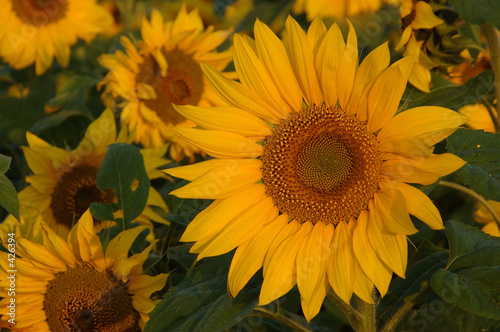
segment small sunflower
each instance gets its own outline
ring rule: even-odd
[[[124,130],[117,138],[114,116],[110,110],[106,110],[99,118],[89,125],[84,138],[75,150],[69,151],[51,145],[27,131],[27,139],[29,146],[23,148],[27,162],[33,174],[26,177],[26,181],[31,184],[19,193],[20,205],[37,208],[46,223],[62,236],[66,236],[73,225],[89,207],[92,202],[105,203],[111,203],[116,199],[112,190],[99,190],[96,185],[96,177],[98,169],[106,154],[108,145],[119,142],[126,142],[127,138]],[[154,205],[167,213],[168,208],[158,192],[151,187],[146,207],[141,216],[137,217],[137,221],[151,226],[151,220],[162,223],[168,223],[163,217],[152,210]],[[150,179],[154,179],[166,175],[156,168],[169,162],[162,158],[166,148],[160,148],[155,150],[142,150],[146,170]],[[111,226],[111,222],[102,222],[95,220],[98,229]]]
[[[384,4],[398,4],[400,0],[342,0],[338,1],[326,0],[296,0],[292,9],[294,14],[306,13],[308,22],[312,20],[317,16],[324,17],[332,17],[336,19],[343,19],[365,13],[373,13],[379,11]]]
[[[0,294],[3,298],[0,302],[0,319],[5,326],[10,318],[8,305],[13,297],[8,295],[11,270],[16,270],[15,291],[16,317],[15,324],[8,327],[15,331],[141,331],[149,318],[148,313],[155,307],[155,301],[150,299],[153,292],[161,290],[165,285],[168,275],[162,274],[155,276],[144,275],[142,266],[148,256],[153,244],[149,246],[142,252],[128,258],[128,252],[135,239],[147,226],[140,226],[123,231],[110,241],[104,252],[99,238],[94,231],[92,215],[87,210],[68,236],[67,242],[46,225],[42,225],[42,240],[38,242],[23,238],[17,239],[16,256],[14,263],[10,261],[6,252],[0,252]]]
[[[477,130],[483,130],[487,132],[495,133],[496,131],[495,124],[492,117],[499,118],[495,108],[492,107],[490,111],[482,104],[473,104],[461,107],[458,111],[461,115],[462,114],[468,118],[466,125],[472,129]]]
[[[171,141],[170,154],[177,161],[187,156],[193,159],[197,149],[183,141],[176,138],[171,131],[171,127],[190,127],[195,125],[175,111],[172,104],[186,104],[202,106],[212,106],[221,102],[206,81],[200,68],[201,61],[211,64],[222,71],[232,59],[232,53],[228,51],[218,53],[213,51],[231,34],[232,30],[217,31],[211,26],[204,30],[202,21],[196,9],[188,13],[183,5],[175,21],[164,22],[161,14],[155,9],[152,13],[151,22],[143,19],[141,31],[142,37],[137,49],[129,39],[124,36],[121,40],[125,48],[125,54],[121,51],[99,57],[100,64],[110,70],[101,84],[106,85],[105,94],[110,93],[124,100],[124,107],[121,113],[121,119],[135,134],[135,141],[146,147],[156,147]]]
[[[62,67],[66,67],[70,57],[70,46],[74,45],[80,37],[88,43],[98,34],[106,30],[111,24],[113,19],[108,12],[93,0],[0,0],[0,19],[2,23],[0,27],[0,54],[4,61],[8,63],[13,69],[22,69],[34,63],[37,75],[42,75],[52,64],[54,56]]]
[[[474,216],[475,221],[482,224],[485,224],[482,229],[482,231],[493,236],[500,237],[500,230],[491,213],[483,204],[478,203],[476,211]],[[496,211],[497,215],[500,215],[500,202],[493,201],[488,199],[488,202],[492,208]]]
[[[376,48],[359,65],[356,33],[351,24],[346,43],[336,23],[327,30],[321,19],[315,19],[306,34],[295,20],[289,17],[286,23],[289,44],[284,45],[266,25],[257,20],[254,27],[255,41],[239,35],[234,38],[234,64],[241,83],[226,78],[210,65],[202,64],[204,72],[213,88],[229,106],[209,108],[177,106],[179,112],[196,123],[200,128],[175,128],[174,132],[214,158],[197,164],[165,170],[169,175],[193,181],[171,193],[181,198],[203,198],[216,200],[190,223],[182,237],[181,241],[196,241],[191,250],[199,258],[220,255],[237,248],[229,271],[228,290],[234,297],[262,266],[264,278],[259,304],[264,305],[282,296],[297,284],[305,317],[309,320],[317,314],[330,287],[348,304],[353,292],[365,301],[372,303],[372,289],[374,284],[382,296],[386,294],[393,272],[404,278],[407,260],[407,235],[417,232],[408,215],[414,215],[435,230],[443,227],[439,212],[426,195],[408,183],[429,184],[461,167],[466,162],[450,153],[433,154],[433,145],[449,135],[466,121],[465,117],[451,110],[432,106],[409,109],[395,115],[413,65],[412,59],[403,59],[388,67],[390,59],[387,43]]]
[[[396,50],[405,47],[404,57],[414,57],[414,66],[411,74],[409,78],[409,82],[418,89],[425,92],[430,92],[429,88],[431,80],[430,70],[438,66],[438,64],[431,60],[426,53],[422,51],[424,40],[417,39],[416,33],[420,30],[427,30],[432,29],[444,23],[444,21],[435,15],[430,5],[426,1],[408,0],[402,0],[400,9],[401,19],[401,25],[402,35],[400,41],[396,47]]]

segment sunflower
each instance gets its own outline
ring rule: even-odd
[[[221,102],[206,81],[200,68],[200,61],[208,63],[220,70],[224,69],[231,60],[232,56],[230,51],[218,53],[214,51],[230,34],[232,30],[215,31],[211,25],[204,31],[202,21],[196,9],[188,13],[183,5],[175,21],[164,22],[161,14],[155,9],[152,13],[151,22],[143,19],[141,30],[142,38],[137,47],[127,38],[123,36],[121,40],[126,52],[118,51],[113,54],[100,55],[99,60],[100,64],[110,70],[100,85],[107,85],[104,94],[109,93],[124,100],[124,107],[121,113],[121,119],[135,134],[135,141],[146,147],[156,147],[171,141],[170,155],[177,161],[187,156],[193,159],[197,149],[183,141],[176,138],[170,129],[175,126],[182,127],[190,127],[195,125],[175,111],[172,104],[188,104],[202,106],[212,106]]]
[[[403,59],[388,67],[390,58],[387,43],[376,48],[359,64],[356,32],[350,24],[346,43],[336,24],[327,30],[321,19],[315,19],[306,34],[292,17],[286,20],[288,44],[284,45],[266,25],[257,20],[254,27],[255,40],[236,34],[234,41],[234,64],[241,83],[225,78],[210,65],[202,64],[204,73],[214,89],[229,106],[209,108],[177,106],[179,112],[196,123],[200,128],[175,128],[174,132],[214,158],[197,164],[165,170],[170,175],[192,181],[171,193],[181,198],[204,198],[216,200],[189,223],[181,241],[196,241],[191,250],[200,258],[224,254],[236,248],[228,276],[228,290],[234,297],[262,266],[264,278],[259,303],[264,305],[280,297],[297,285],[300,292],[303,311],[308,321],[317,314],[330,287],[348,304],[353,292],[365,301],[372,303],[372,289],[375,285],[382,296],[386,294],[393,272],[404,278],[407,259],[407,235],[417,232],[408,215],[414,215],[435,230],[443,227],[439,212],[426,195],[407,183],[432,184],[440,177],[461,167],[465,161],[449,153],[433,154],[433,145],[446,137],[467,119],[452,110],[432,106],[410,109],[395,115],[413,64],[411,59]]]
[[[75,150],[69,151],[53,146],[27,131],[27,139],[29,146],[23,148],[28,165],[33,173],[26,178],[27,182],[31,184],[19,193],[20,205],[37,208],[44,221],[60,235],[65,236],[69,233],[74,221],[78,220],[92,202],[107,203],[114,202],[115,196],[112,190],[99,190],[96,185],[96,179],[97,171],[105,156],[108,145],[118,142],[125,142],[127,138],[124,130],[117,138],[114,116],[110,110],[105,110],[101,116],[88,126],[84,138]],[[142,214],[136,220],[151,226],[151,220],[162,223],[168,223],[162,216],[153,211],[153,205],[166,212],[168,208],[158,192],[151,186],[146,207]],[[166,175],[156,168],[169,162],[161,157],[165,152],[167,148],[160,148],[155,150],[141,150],[146,170],[150,179],[154,179]],[[111,226],[113,222],[102,222],[95,220],[98,230]]]
[[[390,4],[394,5],[398,4],[400,0],[342,0],[338,1],[326,0],[295,0],[292,10],[294,14],[306,13],[308,22],[317,16],[324,17],[332,17],[336,19],[344,19],[347,17],[352,17],[364,13],[373,13],[379,11],[383,4]]]
[[[128,257],[128,252],[135,239],[147,226],[140,226],[123,231],[110,241],[104,252],[99,238],[94,231],[92,217],[88,209],[71,231],[66,241],[46,225],[42,225],[42,240],[38,242],[23,238],[17,240],[15,262],[9,261],[7,252],[0,252],[0,294],[3,298],[0,302],[0,318],[4,326],[12,317],[8,315],[11,299],[15,298],[15,325],[8,326],[15,331],[140,331],[148,320],[148,313],[155,307],[155,301],[150,299],[153,292],[161,290],[166,284],[167,274],[160,274],[154,277],[143,274],[142,266],[148,256],[153,244],[140,253]],[[15,270],[15,296],[9,293],[9,287],[12,280],[7,279]]]
[[[498,116],[495,108],[492,107],[490,111],[482,104],[474,104],[470,105],[466,105],[460,108],[458,112],[469,118],[468,119],[467,126],[475,130],[483,130],[487,132],[495,133],[496,131],[495,124],[491,116],[498,118]]]
[[[476,211],[474,215],[475,221],[482,224],[485,224],[482,229],[482,231],[493,236],[500,237],[500,230],[491,213],[484,204],[478,203]],[[488,202],[492,208],[496,211],[497,215],[500,215],[500,202],[493,201],[488,199]]]
[[[444,23],[444,21],[435,15],[430,5],[426,1],[407,0],[403,0],[400,7],[402,36],[396,48],[397,51],[405,46],[404,57],[414,57],[415,63],[408,81],[415,87],[424,92],[430,92],[429,87],[431,80],[430,70],[438,66],[438,64],[430,59],[425,52],[422,51],[424,40],[418,40],[416,35],[418,30],[432,29]]]
[[[0,0],[0,19],[2,23],[0,29],[0,54],[4,61],[8,63],[13,69],[22,69],[34,63],[37,75],[42,75],[52,64],[54,55],[61,66],[66,67],[70,57],[70,46],[74,45],[79,37],[89,43],[97,34],[106,30],[111,24],[113,19],[107,11],[92,0]]]

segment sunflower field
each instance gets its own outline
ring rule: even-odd
[[[162,332],[179,331],[319,331],[500,331],[500,0],[481,0],[0,0],[0,331]]]

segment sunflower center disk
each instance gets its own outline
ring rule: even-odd
[[[366,129],[366,124],[357,120],[355,116],[347,114],[339,107],[314,106],[294,113],[273,128],[272,134],[265,140],[264,147],[262,173],[267,195],[271,197],[280,211],[301,222],[309,221],[315,223],[319,222],[330,223],[346,222],[358,216],[362,209],[366,209],[370,200],[378,188],[381,165],[380,154],[376,137]]]
[[[197,105],[203,93],[203,75],[199,65],[191,56],[178,49],[162,52],[168,64],[167,75],[162,77],[160,68],[153,56],[146,57],[140,68],[136,78],[136,83],[144,83],[152,87],[155,91],[157,97],[154,99],[147,99],[143,100],[144,104],[151,110],[155,112],[162,121],[166,124],[171,124],[175,125],[182,122],[186,119],[176,112],[171,104],[182,105],[188,104],[193,105]]]
[[[69,229],[78,220],[89,207],[92,202],[103,203],[109,203],[113,202],[114,196],[113,192],[110,190],[101,191],[96,185],[97,168],[86,165],[82,165],[74,168],[68,172],[64,173],[56,186],[52,195],[51,209],[58,224],[67,226]]]
[[[26,24],[37,26],[44,26],[62,19],[66,14],[68,7],[68,0],[11,0],[13,12]]]
[[[51,331],[112,331],[116,332],[123,331],[131,332],[140,331],[139,322],[139,313],[134,309],[131,296],[125,284],[114,277],[112,273],[101,272],[89,267],[83,267],[71,268],[66,271],[57,273],[54,278],[48,284],[44,300],[44,309]]]
[[[349,151],[342,140],[326,135],[307,144],[298,155],[297,166],[297,177],[306,185],[315,188],[320,191],[325,193],[332,192],[338,186],[348,179],[353,167],[353,161]]]

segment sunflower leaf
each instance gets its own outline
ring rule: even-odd
[[[457,171],[463,182],[468,185],[478,193],[488,199],[500,201],[500,169],[498,161],[500,158],[500,134],[493,134],[478,130],[459,129],[447,138],[447,143],[448,151],[467,161],[467,164]]]
[[[441,269],[434,274],[431,280],[432,289],[447,302],[480,316],[490,319],[500,319],[500,281],[497,276],[500,271],[500,239],[488,235],[473,227],[454,221],[449,221],[445,226],[450,248],[450,260],[446,269]]]
[[[480,102],[481,97],[488,97],[493,88],[495,80],[493,71],[484,71],[475,77],[469,80],[463,85],[459,85],[453,84],[448,81],[442,85],[434,87],[429,94],[417,91],[414,87],[409,86],[403,95],[403,99],[406,100],[405,109],[413,108],[419,106],[439,106],[449,108],[456,111],[464,105],[475,104]],[[435,82],[435,76],[433,76],[433,82]]]
[[[500,29],[500,2],[496,0],[477,0],[473,1],[469,0],[450,0],[450,3],[453,7],[460,15],[463,19],[473,24],[481,24],[486,21],[493,25],[498,29]]]
[[[8,178],[4,174],[0,174],[0,204],[7,212],[11,214],[19,221],[19,202],[16,190]]]
[[[257,305],[261,281],[253,280],[232,300],[227,293],[227,276],[232,254],[227,254],[214,258],[206,258],[200,266],[177,286],[171,289],[149,314],[151,318],[146,325],[144,332],[159,331],[223,331],[235,325],[251,312]]]
[[[56,96],[50,99],[47,105],[54,108],[60,107],[71,99],[80,91],[87,88],[93,86],[99,82],[99,79],[94,77],[77,75],[69,78],[61,87],[57,92]]]
[[[108,150],[104,159],[97,173],[96,184],[100,190],[113,189],[118,202],[118,206],[123,211],[122,226],[125,230],[130,223],[141,214],[146,205],[149,193],[150,183],[148,176],[145,169],[143,157],[137,147],[123,143],[116,143],[108,146]],[[105,204],[113,212],[114,208],[112,204]]]

